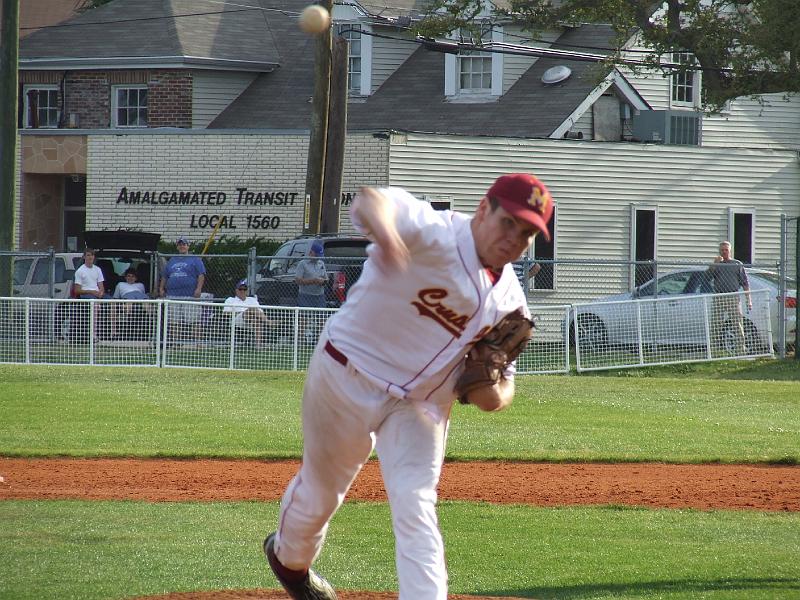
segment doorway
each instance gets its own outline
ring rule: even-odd
[[[654,261],[656,256],[656,229],[657,225],[656,212],[654,208],[632,206],[632,247],[631,258],[638,263],[634,265],[632,281],[634,287],[638,287],[654,277],[654,264],[638,264],[643,262]]]
[[[86,176],[77,174],[68,176],[64,179],[63,229],[63,247],[66,252],[81,252],[85,246],[83,234],[85,230],[86,220]]]

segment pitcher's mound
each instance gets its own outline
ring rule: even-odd
[[[139,597],[131,600],[289,600],[284,591],[257,589],[252,590],[228,590],[197,592],[183,592],[155,596]],[[339,600],[397,600],[397,593],[391,592],[359,591],[337,591]],[[521,598],[480,596],[468,595],[449,595],[449,600],[527,600]]]

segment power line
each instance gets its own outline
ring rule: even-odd
[[[590,62],[598,63],[608,61],[609,55],[570,51],[557,48],[543,48],[497,42],[490,42],[483,44],[453,41],[439,41],[429,38],[418,36],[412,39],[385,35],[361,30],[353,30],[358,31],[363,35],[369,35],[375,37],[421,45],[430,50],[444,53],[457,54],[464,52],[483,52],[537,57],[556,58],[567,61]],[[727,72],[732,72],[732,69],[703,67],[695,64],[686,64],[671,62],[661,62],[657,64],[637,59],[616,59],[614,63],[637,67],[660,68],[666,70],[681,70]],[[344,28],[340,33],[352,30]]]
[[[256,10],[265,12],[276,12],[283,15],[297,17],[300,13],[295,11],[242,4],[221,0],[206,0],[206,2],[236,7],[235,9],[189,13],[148,17],[141,17],[103,21],[94,21],[74,23],[70,22],[44,26],[36,26],[20,27],[20,30],[32,30],[55,29],[88,26],[153,21],[157,20],[246,12]],[[367,13],[366,17],[377,19],[383,23],[393,25],[400,29],[410,31],[411,27],[396,23],[397,18],[384,17],[377,13]],[[396,7],[379,4],[347,2],[336,3],[340,5],[345,6],[379,7],[383,10],[408,10],[402,7]],[[560,44],[564,46],[582,49],[615,52],[613,48],[574,44]],[[511,37],[521,40],[547,44],[550,41],[504,32],[505,36]],[[630,49],[625,52],[638,53],[646,53],[650,51]]]

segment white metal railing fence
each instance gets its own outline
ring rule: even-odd
[[[571,305],[531,306],[530,309],[535,325],[533,337],[523,353],[519,356],[516,362],[517,373],[522,374],[568,373],[570,369],[570,358],[569,339],[564,326],[570,312]]]
[[[230,310],[224,304],[204,301],[16,298],[0,298],[0,363],[170,367],[268,370],[300,370],[305,369],[327,318],[336,310],[261,305],[243,313]],[[564,305],[532,308],[537,326],[533,341],[517,361],[518,373],[564,373],[569,371],[569,349],[563,325],[571,307]]]
[[[751,291],[752,308],[748,308],[745,292],[725,294],[667,295],[654,299],[641,299],[573,305],[569,318],[570,340],[574,342],[577,370],[581,371],[767,356],[773,356],[772,327],[775,316],[770,313],[770,292],[764,289]]]
[[[204,301],[11,298],[0,298],[0,363],[173,367],[265,370],[305,370],[326,319],[336,310],[261,305],[246,313],[229,311],[224,304]],[[773,355],[772,324],[768,290],[754,290],[751,295],[753,307],[747,311],[743,294],[683,295],[626,301],[531,307],[537,325],[533,341],[516,362],[519,374],[569,373],[572,347],[578,371]],[[734,307],[738,304],[744,308],[740,330]]]

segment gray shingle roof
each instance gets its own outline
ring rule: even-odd
[[[227,62],[245,68],[248,62],[254,67],[278,63],[279,56],[267,22],[266,11],[227,6],[210,0],[114,0],[108,4],[86,12],[56,27],[40,30],[21,40],[19,56],[21,69],[40,63],[51,64],[80,60],[84,68],[100,68],[121,59],[128,59],[130,65],[135,66],[137,61],[152,63],[163,57],[190,57]],[[258,4],[257,0],[245,4],[250,6]]]
[[[351,102],[348,107],[348,130],[384,130],[389,129],[443,133],[496,136],[546,137],[570,115],[599,82],[593,63],[541,58],[498,101],[472,104],[446,101],[444,94],[444,54],[419,47],[386,81],[379,90],[363,102]],[[306,36],[298,35],[294,22],[271,21],[285,60],[280,70],[262,75],[211,124],[215,128],[276,128],[309,129],[311,111],[310,98],[313,87],[313,56]],[[584,26],[566,31],[553,47],[571,44],[605,47],[612,34],[607,26]],[[541,83],[541,77],[545,70],[558,64],[567,64],[572,70],[572,76],[562,83],[548,86]]]

